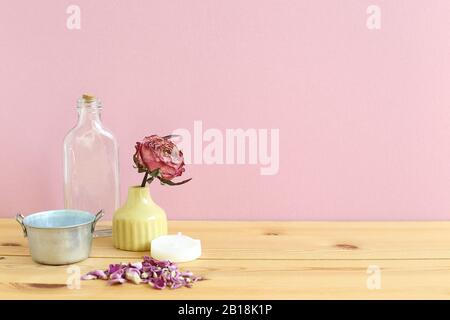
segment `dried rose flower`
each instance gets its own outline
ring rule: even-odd
[[[155,135],[147,136],[140,142],[136,142],[136,151],[133,157],[134,162],[139,173],[146,172],[141,185],[143,188],[147,182],[151,183],[155,178],[159,179],[162,184],[172,185],[180,185],[192,180],[188,179],[180,182],[173,182],[172,180],[176,177],[181,176],[185,170],[184,166],[185,164],[183,154],[170,139],[171,136],[162,137]]]

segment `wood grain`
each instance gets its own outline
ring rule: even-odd
[[[34,263],[29,256],[27,241],[22,235],[19,225],[14,220],[4,219],[0,221],[0,299],[213,299],[432,299],[450,299],[450,222],[227,222],[173,221],[169,226],[172,233],[180,231],[202,240],[203,257],[195,262],[181,264],[182,269],[188,269],[208,278],[189,289],[157,291],[146,285],[109,286],[103,281],[81,281],[81,289],[69,289],[66,284],[69,276],[67,266],[45,266]],[[135,261],[140,260],[146,252],[128,252],[114,249],[110,238],[98,238],[94,242],[91,258],[69,267],[79,267],[80,274],[95,269],[105,269],[109,263]],[[381,290],[368,290],[367,284],[369,265],[381,268]],[[100,227],[107,228],[111,222],[103,222]]]
[[[170,221],[169,228],[171,233],[181,232],[202,240],[203,252],[202,259],[336,259],[450,259],[450,222],[245,222],[201,221]],[[19,225],[12,219],[0,219],[0,255],[28,255],[27,241],[23,236]],[[113,248],[111,238],[99,238],[94,241],[91,257],[141,257],[142,253],[122,251]],[[111,222],[101,222],[99,228],[110,228]]]
[[[183,264],[181,268],[191,270],[197,274],[205,276],[208,280],[196,283],[192,289],[167,290],[161,291],[155,290],[146,285],[126,284],[122,286],[109,286],[102,280],[82,281],[80,289],[70,289],[65,285],[68,278],[67,266],[43,266],[33,263],[29,257],[20,257],[10,256],[0,260],[0,299],[91,299],[95,298],[108,299],[120,298],[125,299],[368,299],[423,298],[450,299],[450,261],[445,260],[320,260],[303,261],[299,260],[267,260],[263,261],[247,260],[206,260]],[[91,258],[78,264],[82,273],[93,269],[104,268],[110,263],[123,261],[116,258]],[[369,290],[366,283],[368,278],[367,269],[371,265],[378,265],[381,270],[381,290]]]

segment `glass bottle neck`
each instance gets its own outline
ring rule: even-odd
[[[101,123],[101,112],[99,109],[89,108],[81,108],[79,109],[78,110],[78,123],[81,124],[88,123],[92,123],[96,122]]]
[[[78,126],[90,125],[93,126],[101,126],[101,111],[102,107],[100,101],[97,100],[87,101],[84,99],[80,99],[77,104],[78,118]]]

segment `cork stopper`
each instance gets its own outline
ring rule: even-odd
[[[79,109],[87,107],[92,108],[100,109],[102,108],[102,104],[100,100],[98,100],[98,98],[93,95],[89,94],[83,94],[77,101],[77,108]]]
[[[84,94],[83,93],[82,98],[86,103],[90,103],[96,100],[96,97],[92,95],[87,94]]]

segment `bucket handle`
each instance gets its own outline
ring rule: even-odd
[[[16,214],[16,221],[20,224],[23,231],[24,238],[25,237],[27,237],[27,230],[23,222],[23,221],[25,217],[21,214],[17,213],[19,214]]]
[[[95,227],[98,221],[104,216],[104,212],[103,209],[99,211],[95,216],[95,218],[92,224],[92,233],[94,233],[95,229]]]
[[[112,228],[106,229],[95,230],[95,226],[96,224],[103,216],[104,215],[103,210],[100,210],[96,215],[96,217],[94,221],[92,229],[93,237],[93,238],[104,237],[111,237],[112,235]]]

